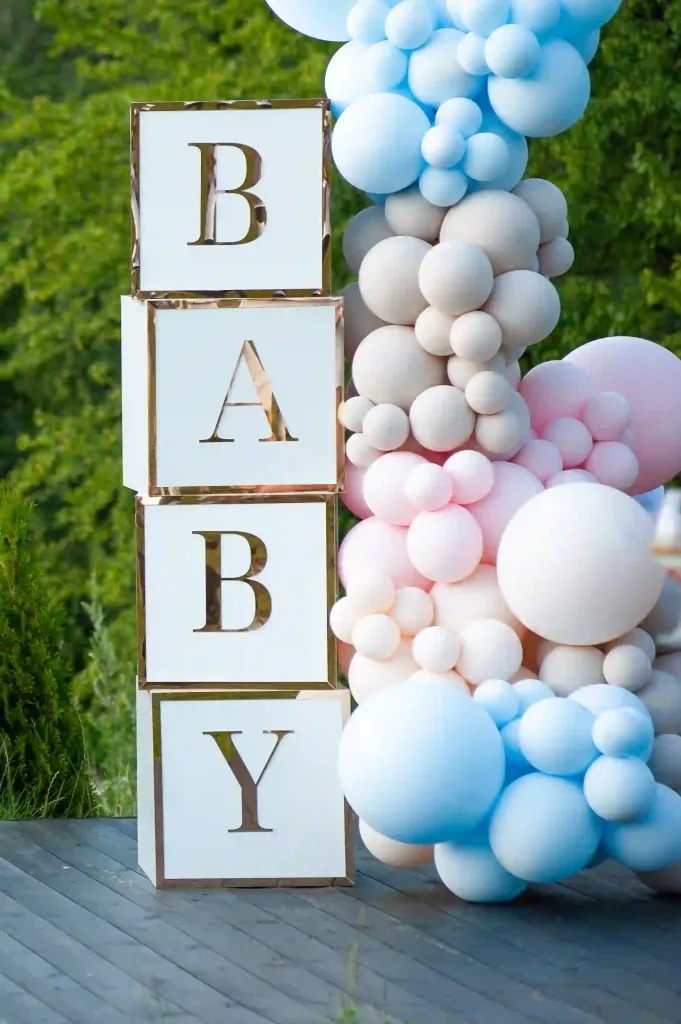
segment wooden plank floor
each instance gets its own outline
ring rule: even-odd
[[[540,886],[511,907],[466,906],[441,888],[432,871],[402,872],[383,866],[359,849],[357,886],[351,890],[229,890],[157,892],[137,868],[134,820],[107,820],[0,823],[0,1024],[162,1024],[325,1024],[340,1021],[362,1024],[529,1024],[680,1024],[681,1016],[681,902],[654,897],[629,874],[610,864],[582,875],[568,885]]]

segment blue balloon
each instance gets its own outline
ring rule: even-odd
[[[427,167],[421,175],[419,182],[419,188],[424,198],[433,205],[448,208],[457,204],[464,196],[468,187],[468,180],[465,174],[459,169],[443,169],[431,167]]]
[[[414,50],[426,43],[435,29],[435,16],[428,3],[417,0],[401,0],[390,12],[386,21],[386,34],[391,43],[404,50]]]
[[[466,150],[466,143],[462,135],[457,130],[446,125],[436,125],[425,134],[422,145],[422,154],[430,166],[445,169],[455,166],[462,158]]]
[[[622,0],[561,0],[561,5],[563,16],[561,27],[566,24],[580,31],[587,33],[600,28],[610,20],[620,7]]]
[[[527,167],[529,156],[529,149],[526,138],[512,131],[500,121],[489,107],[483,109],[482,132],[492,132],[504,140],[508,148],[509,158],[507,169],[500,177],[488,182],[470,182],[469,191],[492,190],[510,191],[520,182],[524,175]]]
[[[596,746],[604,755],[617,758],[634,757],[647,761],[652,751],[654,740],[654,729],[650,714],[633,707],[622,707],[603,712],[596,719],[593,729],[593,739]]]
[[[582,57],[587,66],[590,64],[598,49],[600,41],[600,30],[596,29],[586,35],[569,36],[566,41],[572,45]]]
[[[584,794],[591,809],[601,818],[610,822],[637,822],[649,812],[655,795],[655,780],[649,768],[637,758],[619,758],[600,756],[587,770],[584,780]]]
[[[327,67],[325,78],[325,92],[331,103],[331,108],[334,116],[338,118],[345,109],[367,93],[365,66],[365,60],[368,49],[361,44],[351,41],[339,49],[332,57]]]
[[[488,828],[484,825],[457,841],[436,845],[434,853],[435,865],[443,885],[460,898],[471,902],[486,903],[499,903],[512,901],[527,888],[527,883],[513,876],[500,865],[489,844]]]
[[[406,76],[408,67],[408,57],[402,50],[395,47],[391,42],[385,40],[374,44],[367,49],[364,60],[366,77],[372,91],[383,92],[388,91],[399,85]]]
[[[480,130],[483,119],[483,113],[479,105],[470,99],[457,97],[446,101],[438,108],[435,120],[437,125],[446,125],[456,129],[462,134],[464,138],[468,138]]]
[[[347,41],[350,37],[347,25],[348,16],[356,0],[326,0],[322,3],[317,0],[266,0],[269,6],[278,17],[292,28],[310,37],[328,41]]]
[[[360,98],[343,112],[337,122],[332,136],[332,150],[337,169],[350,184],[363,191],[387,194],[408,188],[420,175],[425,165],[421,150],[422,139],[430,127],[430,121],[426,115],[415,103],[404,97],[388,93],[377,93]]]
[[[478,33],[483,36],[487,36],[498,27],[506,22],[509,15],[509,0],[460,0],[458,7],[462,21],[470,31]]]
[[[514,24],[523,26],[534,33],[544,34],[551,31],[558,24],[561,14],[559,0],[511,0],[511,20]]]
[[[555,39],[543,46],[538,66],[527,78],[507,79],[493,76],[488,79],[488,95],[492,107],[500,119],[509,127],[520,134],[535,138],[552,137],[571,127],[580,119],[588,103],[590,92],[590,77],[585,63],[575,49],[562,39]]]
[[[476,687],[473,693],[473,699],[483,706],[498,727],[503,727],[514,719],[520,710],[520,700],[511,684],[502,680],[487,680]]]
[[[504,773],[503,745],[497,729],[486,711],[460,690],[439,681],[409,681],[376,694],[357,708],[342,734],[338,760],[340,779],[348,802],[366,824],[383,835],[402,842],[424,845],[449,841],[480,823],[490,810],[502,786]]]
[[[499,136],[490,132],[484,132],[471,136],[467,141],[466,153],[462,167],[466,174],[475,181],[487,182],[496,180],[506,173],[509,164],[510,156],[509,149],[505,141]]]
[[[597,717],[605,711],[629,707],[639,711],[645,716],[650,717],[648,710],[640,699],[632,692],[620,687],[603,683],[584,686],[573,692],[567,699],[575,701],[588,709]]]
[[[598,819],[588,806],[580,785],[568,779],[534,773],[514,781],[502,794],[490,819],[490,845],[501,865],[512,874],[529,882],[545,883],[561,881],[585,868],[593,858],[601,840],[601,827]]]
[[[380,0],[361,0],[350,9],[347,20],[348,32],[352,39],[364,45],[370,45],[386,38],[385,26],[387,17],[390,12],[389,5]]]
[[[663,485],[653,490],[634,496],[634,500],[644,508],[648,512],[655,517],[658,515],[664,500],[665,490]]]
[[[539,771],[556,776],[568,776],[583,773],[599,754],[592,738],[594,715],[577,703],[561,697],[537,702],[526,711],[519,723],[519,738],[520,748],[525,758]]]
[[[441,29],[436,31],[426,45],[411,53],[408,76],[409,87],[416,98],[431,107],[436,108],[452,97],[461,97],[474,98],[480,91],[485,79],[468,74],[460,65],[457,56],[458,45],[464,34],[454,29]]]
[[[520,719],[516,718],[510,722],[501,729],[501,737],[504,745],[507,767],[515,772],[520,771],[524,773],[532,770],[532,767],[522,751],[520,744]]]
[[[662,870],[681,859],[681,795],[661,784],[656,782],[652,806],[644,818],[637,822],[620,824],[606,823],[604,829],[604,843],[609,855],[635,872],[649,872]]]
[[[487,40],[485,48],[486,61],[493,74],[505,78],[515,78],[527,75],[537,66],[541,55],[541,47],[535,34],[523,26],[508,24],[496,29]]]
[[[537,679],[525,679],[513,684],[513,688],[519,699],[520,703],[520,713],[522,714],[533,704],[539,701],[550,699],[556,699],[556,696],[549,686]]]
[[[490,70],[485,57],[485,47],[486,41],[484,37],[471,32],[466,34],[460,42],[457,48],[457,58],[461,67],[471,75],[480,76],[486,76]]]

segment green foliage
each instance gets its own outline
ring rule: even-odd
[[[93,800],[81,721],[72,699],[72,665],[64,650],[64,619],[57,600],[40,572],[38,548],[30,530],[31,511],[28,503],[4,483],[0,488],[0,773],[0,806],[6,816],[16,816],[28,809],[35,813],[77,817],[91,812]]]
[[[120,665],[132,664],[134,648],[133,498],[120,485],[118,296],[129,292],[129,224],[128,105],[133,100],[244,98],[320,95],[331,46],[301,37],[278,21],[260,0],[4,0],[0,21],[0,476],[10,474],[21,494],[40,498],[36,522],[43,570],[69,617],[69,650],[79,671],[87,670],[81,693],[92,709],[91,737],[100,776],[109,778],[102,736],[121,712],[114,701],[94,697],[90,643],[92,624],[85,609],[92,573],[97,576],[110,649],[120,652]],[[576,265],[560,286],[564,312],[558,331],[531,358],[553,358],[594,337],[619,333],[644,335],[681,351],[681,195],[677,186],[681,158],[681,0],[627,0],[604,32],[602,46],[592,65],[593,97],[583,121],[559,138],[532,143],[529,173],[553,179],[567,194]],[[340,289],[349,278],[339,253],[344,222],[367,201],[337,179],[334,184],[335,288]],[[122,687],[133,687],[132,676],[103,673]]]

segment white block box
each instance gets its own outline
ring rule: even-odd
[[[329,154],[330,114],[327,100],[284,100],[180,103],[134,103],[131,108],[132,194],[133,224],[132,293],[137,296],[206,294],[223,295],[299,295],[329,294],[330,281]]]
[[[350,815],[342,793],[336,767],[337,750],[342,730],[350,712],[350,695],[346,689],[320,693],[306,691],[283,693],[138,691],[137,720],[138,770],[138,845],[140,866],[157,887],[182,886],[350,885],[353,880]]]
[[[343,300],[334,298],[270,300],[141,300],[121,298],[123,449],[124,485],[152,496],[214,493],[336,491],[343,482],[343,434],[337,413],[343,394]]]
[[[327,689],[336,685],[335,640],[328,626],[328,616],[336,595],[336,496],[314,495],[280,497],[244,495],[203,498],[139,498],[137,504],[138,598],[138,674],[140,686],[182,686],[263,687]]]

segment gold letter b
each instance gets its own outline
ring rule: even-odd
[[[239,531],[193,531],[194,535],[203,536],[205,543],[205,572],[206,624],[193,632],[245,632],[258,629],[265,625],[271,615],[272,607],[271,595],[265,586],[257,580],[252,578],[262,572],[267,562],[267,550],[262,540],[254,535]],[[222,581],[241,581],[252,589],[255,600],[255,611],[252,621],[248,626],[237,629],[224,629],[222,623]],[[221,541],[222,536],[241,536],[249,545],[251,560],[247,572],[238,576],[228,577],[222,576]]]
[[[267,221],[267,210],[261,199],[250,190],[258,184],[262,175],[262,160],[257,151],[248,145],[236,143],[190,143],[189,145],[198,149],[200,154],[200,177],[201,183],[200,204],[200,232],[197,240],[188,244],[193,246],[202,245],[242,245],[255,241],[265,229]],[[217,198],[219,194],[239,195],[247,202],[249,210],[249,227],[244,237],[237,241],[229,242],[217,242]],[[238,149],[244,156],[246,163],[246,174],[240,187],[229,189],[219,189],[217,185],[217,152],[219,147]]]

